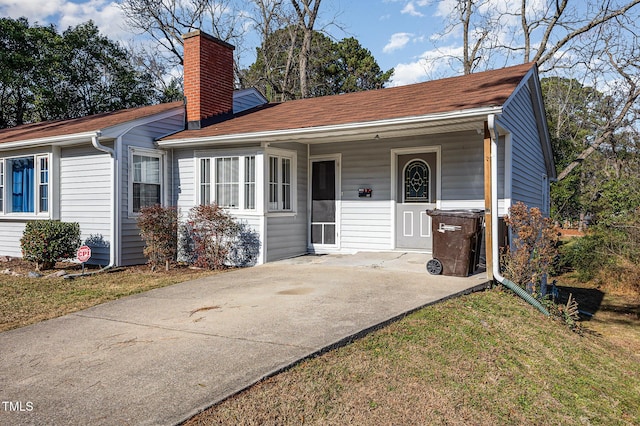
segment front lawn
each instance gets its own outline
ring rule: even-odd
[[[148,266],[118,268],[111,272],[92,275],[74,279],[64,279],[60,277],[44,278],[31,278],[26,275],[35,269],[32,264],[16,259],[0,263],[0,332],[70,313],[125,296],[213,274],[215,272],[178,267],[169,271],[151,272]],[[55,270],[41,272],[46,275],[65,269],[69,273],[80,273],[79,265],[58,263]],[[21,275],[15,276],[3,272],[8,270]]]
[[[624,298],[627,308],[617,305],[621,298],[605,296],[592,320],[583,324],[583,334],[578,334],[559,321],[546,318],[507,290],[493,289],[440,303],[421,310],[351,344],[302,363],[287,371],[266,380],[192,418],[186,425],[344,425],[639,425],[640,418],[640,300]]]

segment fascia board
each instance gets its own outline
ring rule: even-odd
[[[296,140],[302,140],[342,135],[346,136],[363,132],[381,132],[410,127],[431,126],[446,124],[447,121],[468,120],[483,118],[490,114],[498,114],[502,113],[502,107],[484,107],[476,109],[418,116],[363,122],[317,127],[303,128],[247,133],[183,139],[161,140],[157,142],[160,147],[172,147],[251,142],[266,142]]]
[[[97,129],[92,131],[73,134],[62,135],[58,136],[16,141],[3,143],[0,144],[0,151],[13,150],[22,148],[26,148],[46,146],[50,145],[61,146],[80,143],[78,142],[91,142],[92,137],[101,132]]]

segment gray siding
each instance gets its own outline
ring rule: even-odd
[[[112,162],[109,155],[99,151],[89,145],[84,145],[79,147],[65,148],[61,150],[60,165],[60,220],[67,222],[79,222],[82,240],[92,247],[92,257],[88,263],[103,265],[109,264],[111,237],[111,174]]]
[[[120,234],[121,238],[120,247],[121,265],[143,264],[147,261],[143,254],[144,243],[139,234],[139,229],[136,223],[137,217],[129,215],[129,147],[156,149],[155,140],[160,137],[179,130],[184,126],[182,112],[172,117],[139,126],[131,130],[123,137],[120,152],[120,198],[120,209],[121,217]],[[165,163],[168,167],[164,174],[170,173],[171,168],[169,162],[170,158],[166,158]],[[165,200],[165,204],[171,204],[170,200]],[[170,186],[170,179],[165,180]],[[165,193],[170,194],[170,189],[168,189]]]
[[[369,142],[358,142],[311,145],[311,156],[318,156],[336,154],[342,154],[341,175],[341,225],[340,229],[341,249],[352,250],[390,250],[396,245],[392,239],[393,231],[393,209],[395,201],[391,195],[391,149],[433,146],[441,146],[441,207],[446,209],[467,208],[484,208],[483,136],[474,131],[469,131],[409,138],[402,138]],[[500,163],[500,198],[504,193],[504,150],[501,150]],[[371,198],[363,199],[358,197],[358,189],[363,187],[372,188],[373,194]]]
[[[499,121],[512,132],[512,203],[522,201],[530,207],[537,207],[546,210],[544,203],[545,196],[544,191],[548,191],[548,187],[543,190],[543,178],[547,174],[531,99],[529,88],[525,84],[508,105]]]
[[[308,174],[307,146],[303,144],[273,144],[274,148],[293,150],[297,152],[297,211],[295,215],[282,216],[275,214],[268,215],[266,225],[266,241],[267,253],[266,260],[271,261],[295,256],[307,253],[307,235],[308,231],[307,208]]]

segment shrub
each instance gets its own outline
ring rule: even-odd
[[[528,208],[523,202],[519,202],[510,208],[509,215],[505,217],[505,223],[510,227],[512,234],[511,245],[507,247],[501,259],[506,277],[518,284],[533,294],[539,294],[543,277],[552,271],[554,262],[558,254],[557,246],[558,240],[558,232],[551,219],[543,216],[541,211],[537,208]]]
[[[137,222],[141,236],[145,242],[144,254],[148,259],[153,271],[158,266],[164,264],[166,270],[169,270],[170,262],[176,259],[177,249],[178,213],[175,207],[163,207],[158,205],[141,208]]]
[[[612,217],[593,226],[585,236],[576,239],[562,248],[563,259],[568,267],[574,268],[580,281],[596,280],[599,285],[604,285],[608,288],[615,288],[640,294],[640,283],[638,279],[640,275],[640,208]]]
[[[612,263],[613,258],[605,253],[604,247],[606,246],[603,236],[596,233],[590,233],[582,237],[575,238],[568,243],[563,245],[560,250],[563,266],[569,269],[575,269],[577,273],[577,277],[580,281],[585,282],[594,278],[598,271],[602,270],[606,266]]]
[[[25,260],[35,262],[37,270],[41,270],[52,269],[56,261],[63,259],[74,257],[77,250],[81,243],[80,236],[80,227],[78,223],[72,222],[63,222],[52,220],[38,220],[27,222],[21,241],[22,256]]]
[[[209,205],[199,205],[190,210],[184,232],[188,235],[185,239],[191,246],[191,257],[196,266],[212,269],[221,269],[226,267],[228,258],[234,249],[241,227],[232,217],[216,204]]]

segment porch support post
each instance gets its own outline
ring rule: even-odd
[[[493,245],[492,232],[492,223],[491,216],[493,213],[491,210],[492,202],[491,179],[491,137],[488,126],[488,122],[486,120],[484,123],[484,197],[485,219],[485,239],[486,273],[488,279],[493,280],[493,274],[492,270],[493,260],[493,253],[492,249]]]

